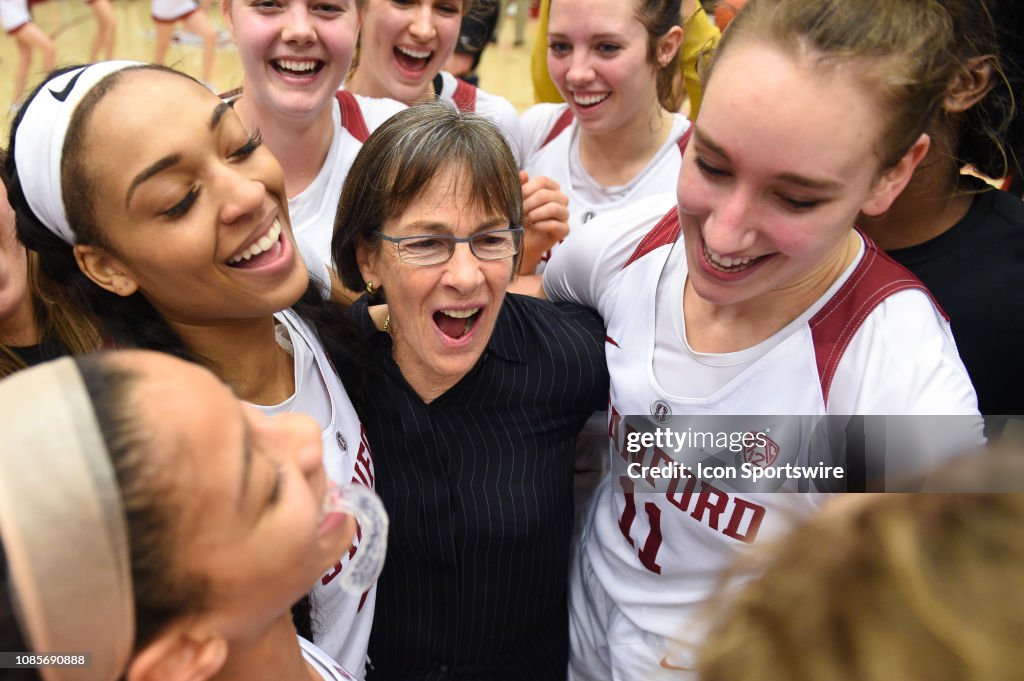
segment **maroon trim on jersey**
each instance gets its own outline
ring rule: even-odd
[[[341,111],[342,127],[346,129],[351,135],[361,143],[365,143],[370,134],[360,107],[355,95],[346,90],[340,90],[336,92],[336,97],[340,105]]]
[[[452,99],[458,109],[463,112],[475,112],[476,108],[477,92],[477,88],[470,84],[462,80],[457,78],[455,91],[452,96]]]
[[[230,103],[230,99],[231,100],[241,95],[243,91],[241,87],[240,87],[218,94],[218,98],[222,100]]]
[[[913,274],[890,258],[866,235],[861,234],[865,244],[865,251],[861,261],[844,284],[820,311],[809,320],[823,398],[827,406],[832,381],[845,351],[862,324],[875,308],[891,295],[904,290],[917,289],[928,295],[932,303],[948,323],[949,318],[925,286]]]
[[[605,340],[606,343],[609,343],[614,346],[621,349],[621,346],[613,339],[609,336],[606,335]]]
[[[1014,176],[1012,174],[1008,174],[1004,179],[1000,187],[1001,190],[1005,191],[1009,191],[1012,185],[1014,180]]]
[[[623,266],[623,269],[650,252],[662,246],[674,243],[679,236],[680,232],[678,209],[674,206],[669,212],[665,214],[652,230],[647,233],[637,246],[633,253]]]
[[[685,150],[692,135],[693,127],[692,122],[690,125],[681,137],[678,139],[676,143],[679,149],[681,157],[685,151]]]
[[[574,118],[571,108],[566,108],[556,120],[550,131],[538,149],[543,148],[557,137],[570,125]]]

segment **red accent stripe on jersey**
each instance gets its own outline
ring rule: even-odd
[[[341,110],[342,126],[356,139],[361,143],[365,143],[370,134],[360,107],[355,95],[346,90],[340,90],[336,92],[336,97],[340,105]]]
[[[621,349],[621,346],[613,339],[609,336],[606,335],[605,340],[605,342],[609,343],[615,346],[616,347]]]
[[[571,109],[567,108],[560,115],[556,120],[553,126],[539,148],[543,148],[557,137],[570,125],[574,118]]]
[[[679,149],[681,157],[685,151],[685,150],[692,135],[693,129],[693,124],[691,123],[690,125],[681,137],[677,141],[676,143]]]
[[[827,406],[830,388],[839,364],[849,344],[862,324],[875,308],[891,295],[907,289],[918,289],[927,294],[936,308],[948,323],[948,317],[928,290],[912,273],[894,261],[866,236],[861,235],[865,243],[865,251],[862,259],[848,279],[825,306],[810,319],[809,324],[811,329],[822,394]]]
[[[240,87],[221,93],[217,95],[222,101],[229,102],[233,99],[241,95],[243,91],[241,87]]]
[[[1004,191],[1009,191],[1011,186],[1013,183],[1014,178],[1012,174],[1008,174],[1004,179],[1003,183],[999,188]]]
[[[463,112],[475,112],[477,96],[477,88],[461,79],[457,79],[456,87],[452,97],[453,101],[458,109]]]
[[[633,253],[623,266],[623,269],[650,252],[661,246],[675,242],[681,232],[677,207],[673,207],[669,212],[665,214],[652,230],[647,233],[637,246]]]

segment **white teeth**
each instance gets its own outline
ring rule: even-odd
[[[275,61],[278,66],[289,71],[298,72],[304,72],[313,71],[317,65],[317,61],[313,60],[307,60],[303,61],[284,59],[279,59]]]
[[[428,50],[420,51],[415,50],[415,49],[403,46],[397,46],[397,49],[404,54],[415,59],[427,59],[432,55],[432,51]]]
[[[574,93],[573,96],[574,102],[582,106],[590,106],[599,103],[611,95],[609,93],[586,95],[578,93]]]
[[[739,267],[743,267],[758,259],[757,257],[747,256],[739,257],[721,256],[711,251],[705,244],[703,249],[705,256],[710,263],[720,269],[727,269]]]
[[[247,261],[253,257],[262,253],[270,249],[278,240],[281,234],[282,229],[279,221],[276,220],[268,232],[249,247],[238,255],[228,260],[228,264],[235,264],[244,260]]]
[[[473,309],[459,310],[441,310],[442,314],[457,319],[465,319],[470,317],[477,313],[481,308],[471,308]]]

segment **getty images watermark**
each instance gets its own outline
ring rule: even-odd
[[[684,488],[748,492],[828,492],[883,491],[898,483],[902,491],[908,490],[908,481],[925,480],[931,471],[985,443],[981,417],[883,416],[683,416],[659,419],[649,416],[620,416],[613,413],[608,424],[613,453],[612,473],[620,493],[677,493]]]

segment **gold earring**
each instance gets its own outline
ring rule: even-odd
[[[366,285],[366,290],[368,295],[372,296],[374,292],[374,286],[373,282],[367,282]]]

